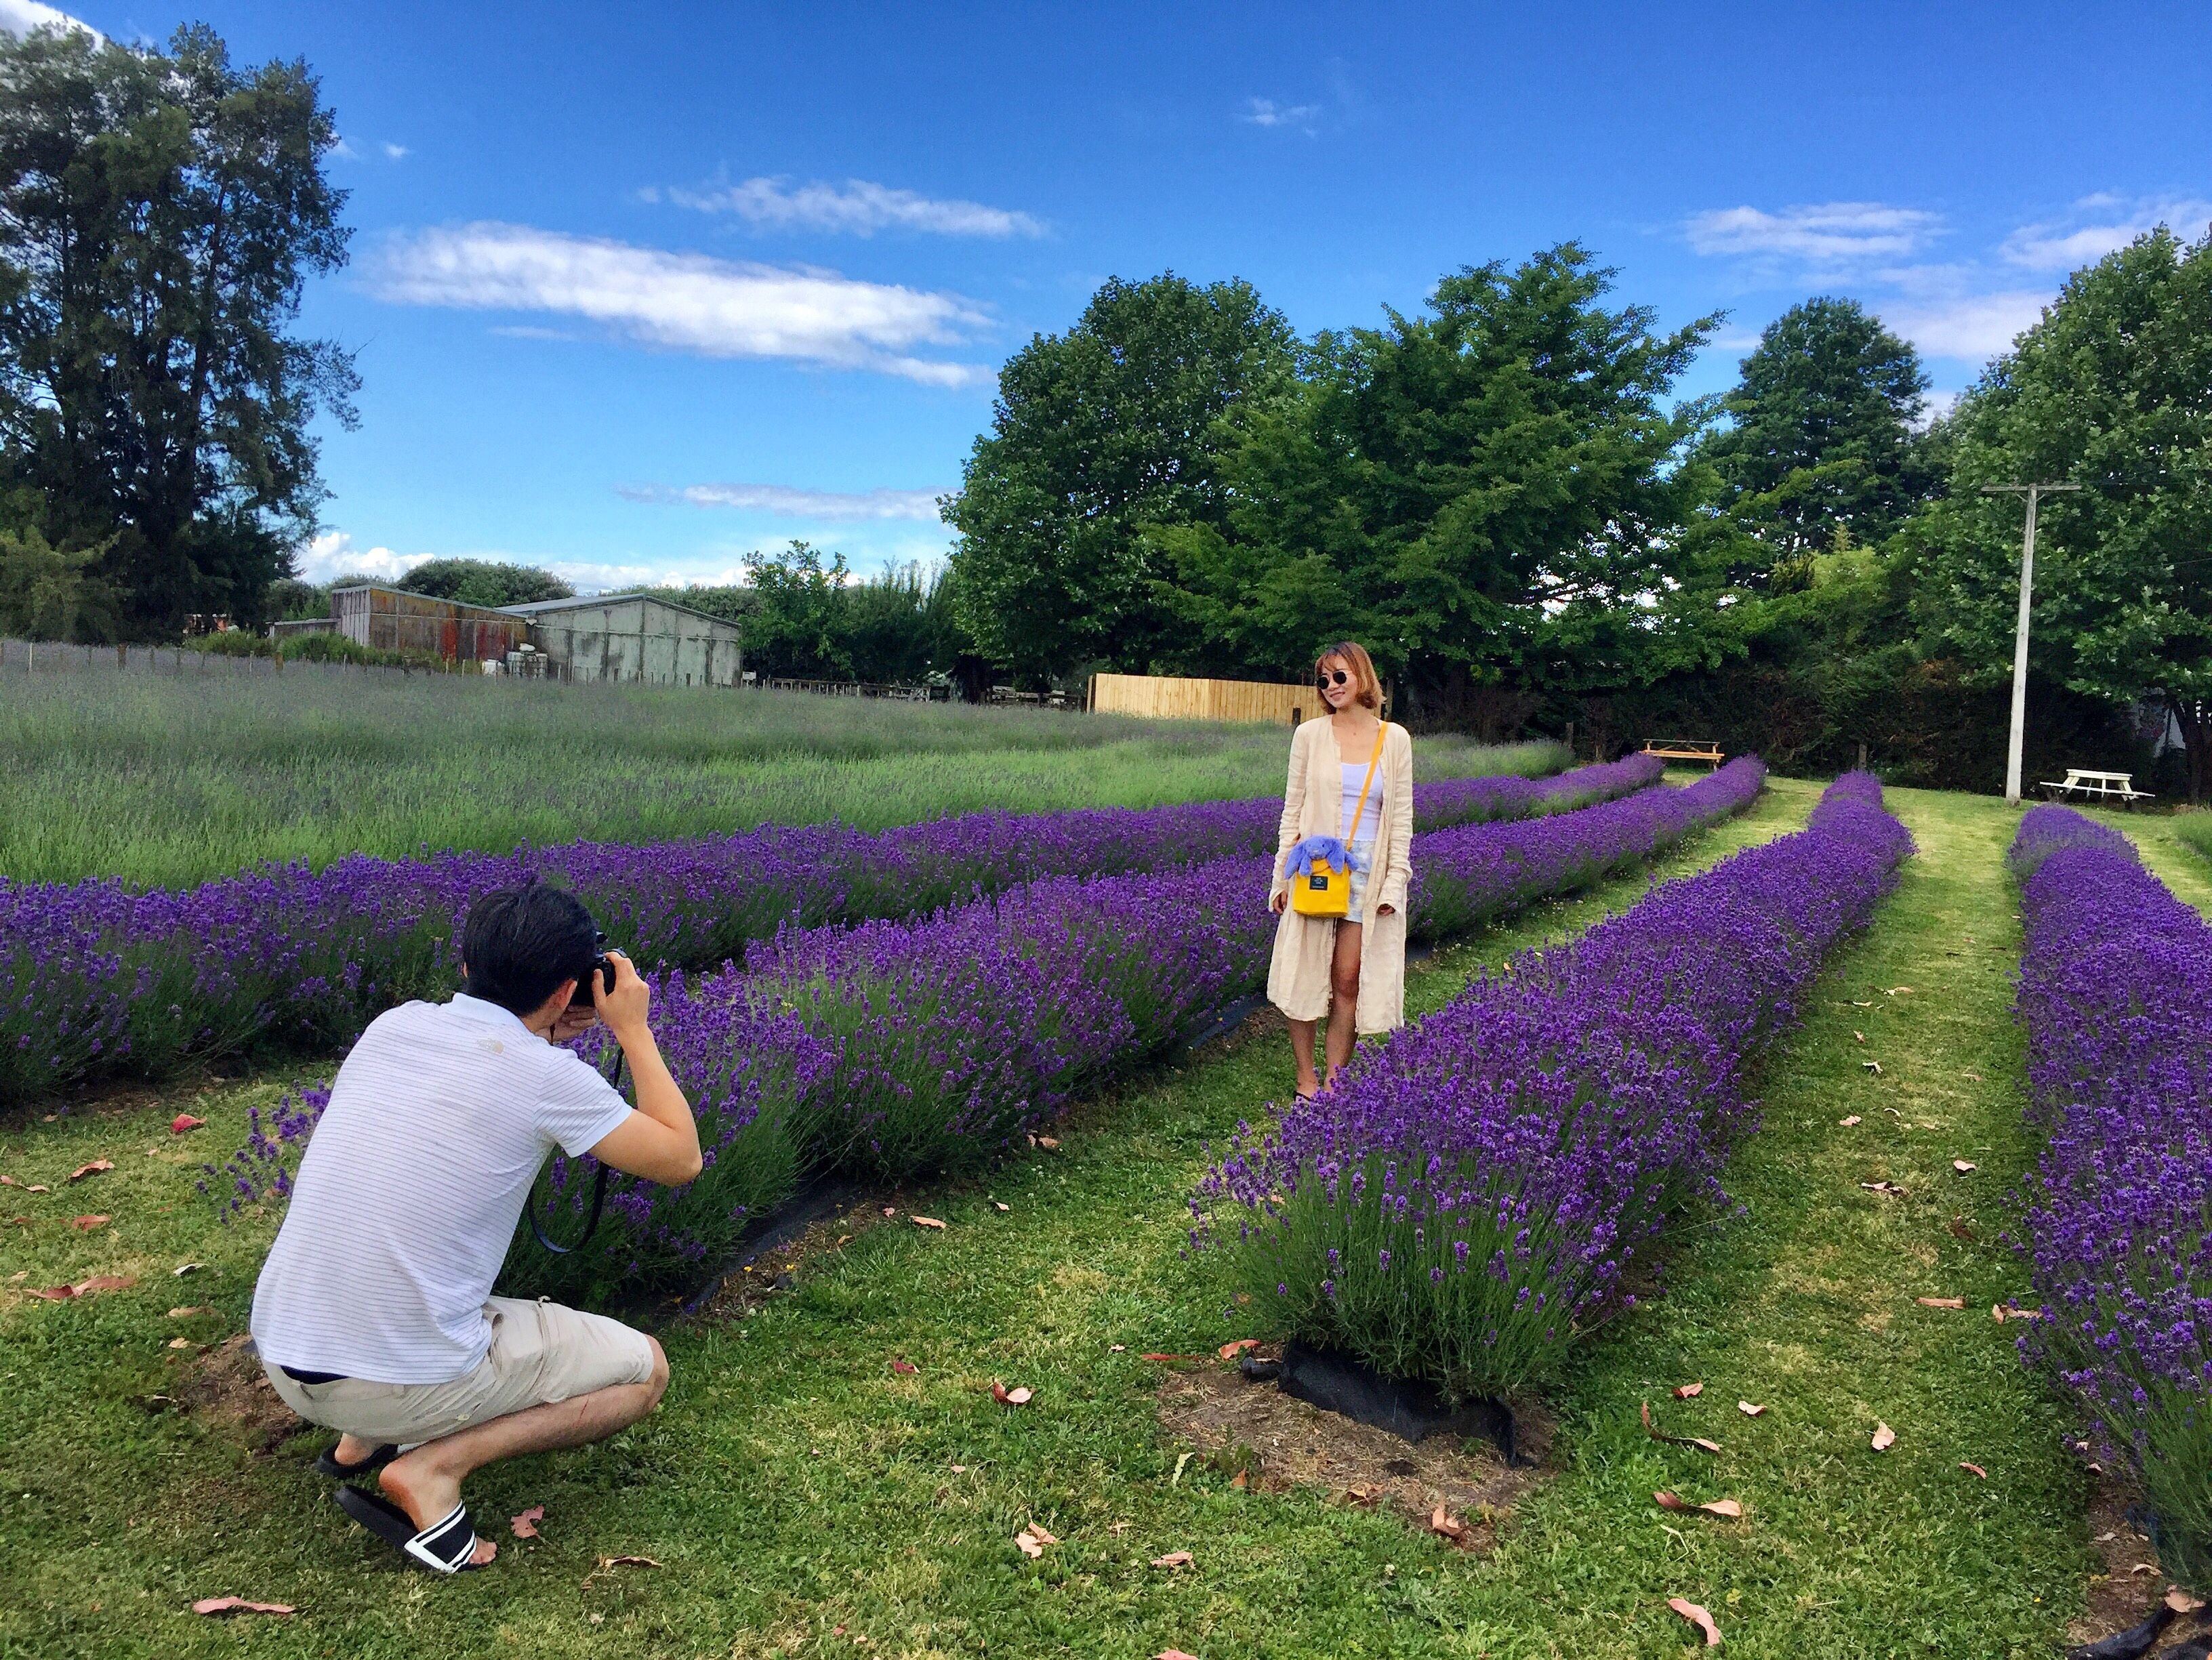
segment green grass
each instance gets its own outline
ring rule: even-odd
[[[2086,814],[2111,826],[2136,842],[2145,864],[2179,898],[2212,916],[2212,811],[2196,811],[2176,815],[2133,814],[2114,809],[2088,809]]]
[[[1050,712],[672,688],[586,687],[439,676],[403,679],[303,666],[278,676],[10,673],[0,694],[0,875],[51,881],[105,875],[159,886],[206,880],[269,858],[322,863],[352,851],[404,857],[427,847],[507,851],[523,841],[643,840],[839,819],[868,830],[969,810],[1149,804],[1280,791],[1288,734],[1271,726],[1162,723]],[[1424,778],[1556,769],[1565,753],[1549,743],[1498,747],[1430,737],[1417,750]]]
[[[2205,859],[2212,860],[2212,810],[2197,809],[2178,816],[2170,821],[2172,834],[2179,842]]]
[[[1017,1160],[977,1186],[914,1195],[945,1233],[882,1225],[809,1265],[797,1293],[748,1318],[665,1332],[676,1381],[656,1418],[599,1448],[495,1467],[471,1485],[474,1513],[491,1522],[542,1502],[544,1538],[503,1544],[490,1572],[434,1584],[346,1524],[305,1464],[319,1437],[256,1459],[220,1429],[131,1403],[176,1374],[167,1337],[240,1330],[273,1218],[216,1227],[187,1179],[200,1147],[228,1148],[276,1080],[15,1129],[0,1140],[0,1171],[44,1182],[96,1155],[118,1168],[45,1198],[0,1194],[38,1221],[0,1234],[0,1281],[137,1273],[142,1287],[76,1304],[0,1301],[0,1656],[1226,1656],[1674,1657],[1687,1649],[1669,1595],[1711,1606],[1737,1655],[2047,1657],[2087,1574],[2081,1481],[2058,1451],[2063,1415],[2019,1366],[1988,1305],[2026,1287],[1994,1237],[2030,1148],[2019,1118],[2021,1055],[2008,1013],[2017,930],[2001,858],[2014,819],[1992,801],[1900,791],[1893,798],[1923,846],[1869,936],[1844,948],[1764,1072],[1765,1128],[1737,1150],[1726,1180],[1749,1212],[1675,1241],[1667,1294],[1590,1347],[1559,1396],[1560,1472],[1524,1502],[1494,1557],[1459,1556],[1392,1514],[1231,1488],[1226,1469],[1200,1458],[1175,1480],[1179,1449],[1156,1426],[1150,1348],[1189,1353],[1249,1333],[1211,1264],[1183,1260],[1184,1207],[1206,1147],[1287,1087],[1282,1039],[1251,1040],[1078,1112],[1058,1153]],[[1642,894],[1640,875],[1537,912],[1416,966],[1408,1004],[1436,1008],[1480,965],[1575,931]],[[1757,807],[1662,863],[1672,875],[1797,826],[1817,787],[1782,780]],[[295,1620],[224,1627],[182,1610],[217,1593],[298,1603]],[[1745,1502],[1741,1524],[1662,1514],[1650,1500],[1656,1487]],[[1644,1439],[1636,1408],[1648,1398],[1675,1430],[1721,1440],[1719,1459]],[[1011,1541],[1033,1518],[1064,1542],[1031,1564]],[[161,1128],[180,1104],[212,1122],[183,1143]],[[994,1378],[1038,1390],[1018,1412],[989,1401]],[[52,1219],[92,1209],[116,1216],[87,1236]],[[598,1557],[635,1554],[664,1564],[592,1575]],[[1176,1548],[1197,1557],[1181,1574],[1146,1566]],[[1915,1296],[1956,1294],[1966,1312],[1921,1309]],[[1867,1446],[1877,1419],[1899,1433],[1886,1456]],[[163,1311],[190,1301],[219,1312],[172,1323]],[[1905,1185],[1903,1201],[1861,1190],[1876,1178]],[[1665,1390],[1696,1378],[1705,1395],[1678,1403]]]

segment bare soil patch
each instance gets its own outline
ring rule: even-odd
[[[1532,1404],[1515,1403],[1522,1465],[1509,1469],[1496,1447],[1480,1438],[1439,1434],[1416,1444],[1285,1394],[1272,1382],[1252,1382],[1234,1367],[1210,1366],[1168,1376],[1158,1389],[1158,1421],[1171,1434],[1202,1451],[1241,1465],[1262,1491],[1284,1492],[1294,1486],[1320,1487],[1340,1502],[1399,1510],[1425,1529],[1439,1505],[1466,1530],[1454,1542],[1479,1554],[1491,1550],[1519,1499],[1550,1477],[1553,1421]],[[1254,1352],[1261,1358],[1276,1358],[1271,1347]]]
[[[242,1444],[255,1456],[266,1456],[307,1426],[284,1404],[270,1384],[248,1334],[240,1333],[216,1344],[186,1362],[164,1396],[148,1397],[148,1405],[185,1410],[206,1427]]]

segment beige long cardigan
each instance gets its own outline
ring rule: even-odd
[[[1403,1023],[1404,965],[1413,816],[1413,776],[1411,737],[1402,727],[1386,723],[1378,774],[1382,783],[1381,809],[1365,888],[1361,967],[1354,1022],[1359,1033],[1389,1032]],[[1270,897],[1288,893],[1289,881],[1281,873],[1282,857],[1295,844],[1310,835],[1346,836],[1340,758],[1329,716],[1304,722],[1294,732]],[[1319,1020],[1329,1010],[1335,919],[1302,917],[1285,905],[1274,939],[1267,989],[1268,999],[1291,1020]],[[1388,916],[1377,914],[1385,904],[1395,908]]]

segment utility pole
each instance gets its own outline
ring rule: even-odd
[[[1984,485],[1983,494],[2014,494],[2026,498],[2026,513],[2020,583],[2005,800],[2008,805],[2018,805],[2021,793],[2027,681],[2034,545],[2039,494],[2081,489],[2081,486],[2070,482]]]

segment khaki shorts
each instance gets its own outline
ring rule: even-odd
[[[608,1387],[647,1382],[653,1371],[656,1357],[650,1338],[616,1321],[552,1303],[493,1297],[484,1304],[493,1336],[483,1361],[459,1378],[434,1384],[390,1384],[347,1378],[324,1384],[304,1384],[264,1361],[264,1369],[277,1394],[292,1410],[308,1421],[374,1442],[414,1444],[433,1439],[535,1406],[567,1400]]]

